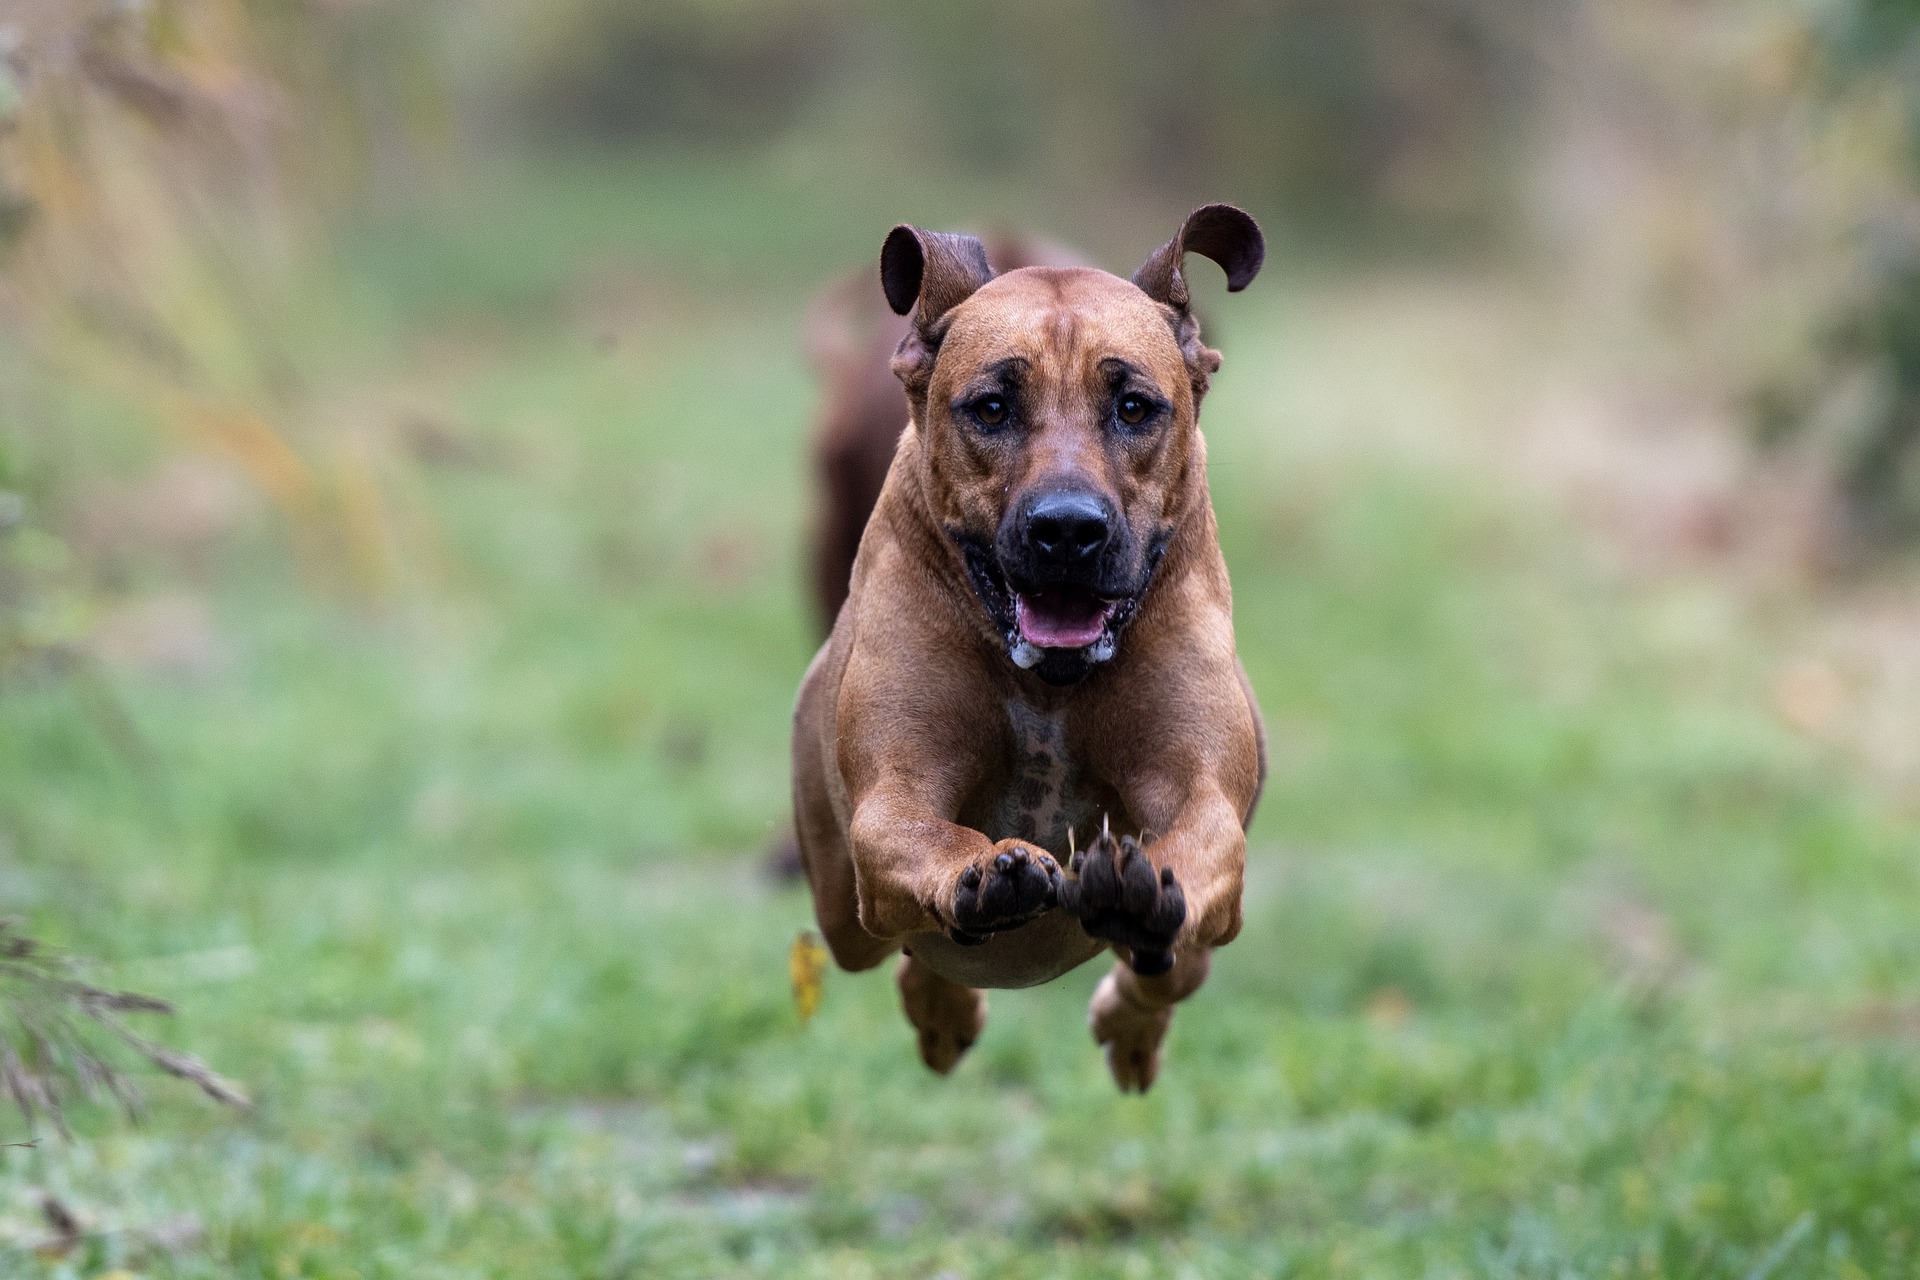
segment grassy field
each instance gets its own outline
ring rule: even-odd
[[[1803,602],[1756,607],[1708,574],[1626,577],[1562,513],[1489,477],[1486,427],[1519,411],[1554,330],[1501,288],[1443,275],[1352,276],[1283,254],[1248,296],[1213,306],[1227,360],[1205,418],[1241,645],[1273,734],[1274,776],[1252,840],[1247,927],[1180,1015],[1151,1095],[1116,1094],[1083,1022],[1097,965],[1041,989],[996,994],[981,1043],[950,1080],[922,1070],[885,975],[830,975],[821,1015],[800,1026],[787,989],[785,952],[810,919],[804,890],[770,883],[755,868],[784,815],[789,699],[812,648],[797,580],[810,388],[797,317],[820,270],[862,258],[881,230],[793,214],[776,236],[685,187],[604,178],[590,191],[478,202],[457,218],[391,219],[347,241],[336,394],[375,393],[449,425],[466,444],[451,463],[421,465],[408,484],[437,551],[404,566],[395,599],[343,603],[299,584],[272,520],[258,519],[187,587],[220,624],[218,658],[191,677],[126,671],[114,678],[145,752],[117,747],[70,681],[14,685],[0,694],[0,889],[35,931],[102,960],[105,980],[165,995],[183,1008],[165,1034],[251,1086],[258,1106],[236,1117],[157,1080],[151,1117],[129,1130],[104,1112],[82,1113],[79,1139],[0,1151],[0,1273],[150,1277],[1894,1276],[1920,1274],[1920,887],[1912,799],[1882,792],[1779,722],[1768,694]],[[50,1190],[81,1217],[84,1243],[65,1253],[37,1250]],[[182,589],[167,565],[134,566],[126,590]]]

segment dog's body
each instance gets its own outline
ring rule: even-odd
[[[1262,244],[1250,218],[1224,206],[1205,207],[1128,282],[1089,268],[1028,267],[994,278],[978,241],[896,228],[883,252],[882,282],[891,305],[914,316],[894,362],[912,410],[855,561],[848,599],[802,686],[794,724],[795,825],[821,928],[838,963],[857,971],[904,950],[897,981],[929,1067],[948,1071],[981,1030],[985,1003],[977,988],[1043,983],[1111,947],[1122,959],[1096,992],[1091,1021],[1122,1089],[1150,1085],[1173,1005],[1204,982],[1210,951],[1238,933],[1247,824],[1265,774],[1258,710],[1234,652],[1229,585],[1207,492],[1197,408],[1219,357],[1200,343],[1180,265],[1189,248],[1221,262],[1237,290],[1259,269]]]

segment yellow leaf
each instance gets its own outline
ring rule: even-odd
[[[796,1009],[802,1024],[806,1023],[817,1011],[823,995],[823,981],[828,959],[827,952],[816,935],[811,930],[802,930],[797,936],[789,954],[789,969]]]

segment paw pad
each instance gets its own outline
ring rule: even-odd
[[[1056,906],[1061,875],[1057,862],[1044,852],[1017,846],[997,852],[985,865],[971,864],[960,873],[955,891],[953,917],[955,925],[948,935],[960,945],[978,945],[988,940],[993,933],[1019,927]]]

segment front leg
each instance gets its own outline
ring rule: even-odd
[[[1219,947],[1231,941],[1241,929],[1247,839],[1241,818],[1248,802],[1236,802],[1219,782],[1203,778],[1185,788],[1175,801],[1171,781],[1122,789],[1122,798],[1133,820],[1158,837],[1143,849],[1157,875],[1171,871],[1185,903],[1185,916],[1175,940],[1175,950]]]
[[[1145,1092],[1157,1077],[1162,1043],[1171,1023],[1173,1006],[1196,991],[1208,975],[1212,948],[1230,940],[1239,930],[1246,845],[1239,812],[1217,786],[1191,790],[1160,840],[1145,848],[1130,837],[1115,838],[1107,828],[1073,863],[1077,875],[1062,885],[1061,904],[1092,935],[1113,942],[1122,960],[1098,986],[1089,1010],[1090,1026],[1121,1091]],[[1152,816],[1164,794],[1149,788],[1127,799],[1133,814]]]
[[[1218,787],[1197,788],[1184,805],[1173,811],[1165,835],[1147,846],[1130,836],[1115,837],[1103,822],[1102,832],[1073,860],[1074,877],[1062,886],[1061,905],[1089,934],[1128,949],[1136,973],[1152,977],[1172,968],[1174,952],[1225,945],[1240,929],[1246,841],[1236,809]],[[1155,812],[1150,793],[1146,805],[1129,804],[1136,815]]]
[[[850,828],[860,922],[869,933],[888,941],[923,932],[943,932],[962,945],[982,944],[995,933],[1020,927],[1057,906],[1061,871],[1055,859],[1043,849],[1013,838],[992,843],[984,834],[941,817],[929,810],[924,789],[890,781],[873,789],[858,802]]]

